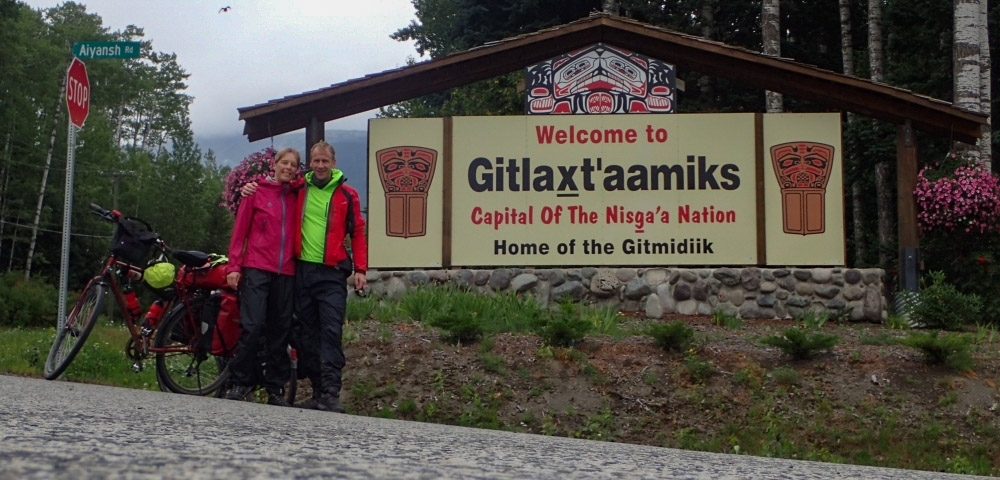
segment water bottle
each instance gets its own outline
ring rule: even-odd
[[[126,288],[124,292],[126,303],[127,308],[129,315],[133,318],[139,318],[142,312],[136,295],[134,289],[130,288]]]
[[[151,304],[141,325],[141,334],[147,337],[151,334],[158,324],[162,316],[163,310],[163,300],[157,299]]]

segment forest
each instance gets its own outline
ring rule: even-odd
[[[38,279],[52,285],[58,280],[66,164],[67,126],[62,80],[71,55],[69,45],[80,40],[142,42],[141,58],[87,63],[95,101],[76,145],[69,289],[78,288],[103,256],[112,232],[109,225],[86,212],[91,201],[149,221],[173,248],[221,251],[227,244],[232,215],[220,205],[225,175],[230,170],[194,142],[188,108],[192,99],[185,93],[187,74],[175,53],[157,51],[138,25],[114,32],[103,26],[100,15],[73,1],[37,11],[16,0],[0,0],[0,268],[9,276]],[[416,42],[415,62],[441,57],[496,40],[569,22],[601,10],[669,29],[893,85],[920,94],[988,113],[996,100],[988,95],[996,81],[987,53],[996,52],[998,8],[978,1],[904,0],[774,0],[734,2],[715,0],[581,0],[413,0],[417,18],[392,34],[396,40]],[[885,268],[890,277],[898,270],[895,237],[895,125],[844,114],[844,155],[847,256],[849,266]],[[384,107],[380,116],[523,115],[522,70],[488,80]],[[922,238],[924,270],[944,270],[959,289],[985,294],[1000,256],[1000,240],[996,230],[947,235],[929,230]],[[679,112],[763,112],[775,108],[770,95],[760,89],[690,71],[676,72],[686,88],[678,94]],[[985,14],[989,42],[982,42],[983,95],[970,107],[960,90],[955,45],[967,37],[954,28],[968,4]],[[948,138],[918,136],[921,166],[938,164],[957,148]],[[779,107],[788,112],[823,111],[825,107],[785,96]],[[996,135],[977,148],[987,161],[995,154]],[[961,263],[974,258],[975,270]]]

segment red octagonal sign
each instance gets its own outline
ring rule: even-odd
[[[70,66],[67,72],[66,83],[66,102],[71,123],[81,129],[89,113],[90,95],[90,85],[85,65],[82,61],[74,57]]]

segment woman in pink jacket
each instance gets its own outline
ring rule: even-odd
[[[293,148],[284,148],[275,155],[274,178],[261,181],[256,194],[243,199],[239,207],[231,238],[228,255],[227,280],[229,286],[239,291],[242,332],[233,358],[229,364],[231,375],[231,389],[227,395],[228,399],[244,399],[260,384],[268,392],[268,405],[290,406],[283,396],[283,388],[290,374],[290,365],[287,348],[293,308],[294,266],[293,242],[296,232],[296,219],[299,215],[297,203],[297,187],[301,188],[301,181],[293,183],[299,171],[300,153]],[[265,367],[261,373],[259,351],[263,348]]]

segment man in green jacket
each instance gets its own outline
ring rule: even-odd
[[[297,260],[295,286],[296,294],[293,336],[299,355],[300,376],[310,378],[314,391],[313,398],[295,406],[343,413],[344,409],[339,399],[339,393],[342,386],[342,371],[346,363],[342,342],[343,325],[346,309],[348,276],[353,272],[355,290],[360,291],[366,286],[367,250],[365,235],[365,221],[360,211],[360,201],[357,191],[345,183],[346,178],[336,166],[335,152],[332,146],[321,140],[311,147],[309,164],[311,171],[305,175],[306,187],[299,193],[299,204],[302,212],[299,236],[294,243]],[[344,239],[349,234],[351,238],[351,253],[347,250]]]

